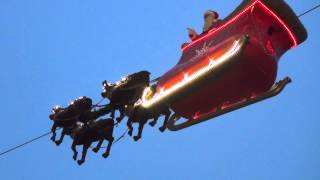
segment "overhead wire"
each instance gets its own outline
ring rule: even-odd
[[[315,10],[320,7],[320,4],[317,5],[310,9],[304,12],[297,16],[299,17],[299,18]]]
[[[7,150],[4,150],[6,151],[0,153],[0,157],[6,154],[19,148],[26,145],[38,140],[52,133],[50,132],[52,131],[45,133],[35,138],[29,140],[19,145],[13,147]]]

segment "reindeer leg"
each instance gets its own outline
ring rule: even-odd
[[[134,136],[134,141],[138,141],[142,136],[142,132],[144,127],[144,124],[147,122],[145,121],[139,123],[138,134],[137,136]]]
[[[54,123],[51,129],[52,134],[51,139],[54,143],[55,142],[56,136],[56,130],[57,126],[56,123]]]
[[[81,160],[79,160],[77,161],[78,165],[82,165],[85,161],[86,156],[88,148],[90,147],[91,143],[87,143],[89,144],[83,144],[82,156]]]
[[[66,129],[64,128],[63,128],[60,138],[57,142],[56,140],[55,142],[58,147],[63,141],[64,137],[66,133]]]
[[[115,115],[115,110],[114,106],[111,106],[111,118],[114,119]]]
[[[132,123],[132,122],[130,118],[129,118],[127,122],[127,126],[129,130],[128,133],[131,137],[132,135],[133,130]]]
[[[74,154],[73,155],[73,159],[76,160],[77,160],[77,155],[78,153],[76,149],[76,144],[74,140],[71,147],[71,148]]]
[[[104,138],[100,139],[96,147],[94,149],[93,147],[93,152],[97,153],[100,149],[103,143],[104,139],[102,139]]]
[[[116,120],[119,124],[125,116],[125,110],[124,106],[120,106],[119,110],[120,114],[121,115],[117,118],[116,119]]]
[[[102,156],[105,158],[107,158],[109,156],[112,144],[113,144],[114,138],[112,137],[107,139],[109,141],[108,144],[108,145],[105,152]]]
[[[165,115],[165,119],[163,123],[162,127],[159,128],[160,131],[163,132],[165,131],[167,127],[167,123],[169,118],[171,114],[170,110],[166,112]]]

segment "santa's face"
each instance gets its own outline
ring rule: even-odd
[[[217,22],[217,20],[213,14],[211,15],[212,14],[205,16],[205,22],[203,30],[205,31],[209,30],[209,29],[213,24],[213,23]]]

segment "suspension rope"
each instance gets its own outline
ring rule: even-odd
[[[21,144],[11,148],[5,151],[0,153],[0,157],[6,154],[19,148],[26,145],[38,140],[52,133],[50,132],[52,131],[45,133],[37,137],[27,141]]]
[[[159,77],[150,81],[151,84],[156,82],[161,78]]]
[[[0,157],[15,150],[24,146],[40,139],[51,134],[51,131],[48,132],[43,134],[39,136],[29,140],[19,145],[13,147],[0,153]],[[112,143],[113,145],[117,143],[123,138],[124,138],[129,129],[126,129],[123,134],[120,135],[122,136],[120,136]],[[57,130],[61,129],[62,128],[57,128]],[[115,125],[119,124],[120,123],[116,123]],[[100,147],[103,148],[107,148],[105,147]]]
[[[106,105],[100,105],[105,98],[102,98],[99,102],[92,106],[92,108],[99,107],[104,107]]]
[[[118,138],[112,143],[115,144],[121,140],[123,138],[124,138],[129,129],[127,128],[125,132],[124,130],[124,133]]]
[[[315,10],[320,7],[320,4],[317,5],[310,9],[304,12],[297,16],[299,17],[299,18]]]

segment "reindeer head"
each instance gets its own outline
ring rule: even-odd
[[[49,115],[49,117],[51,120],[55,120],[57,118],[55,118],[57,114],[61,112],[62,110],[63,112],[63,108],[61,106],[57,105],[53,107],[52,110],[52,114]]]
[[[102,87],[103,93],[102,91],[101,95],[103,98],[107,98],[110,99],[111,95],[111,93],[115,85],[113,84],[108,83],[106,80],[102,82],[103,89]]]
[[[91,110],[92,106],[92,99],[88,97],[84,96],[82,96],[80,97],[73,101],[73,102],[72,106],[75,107],[81,111]]]

